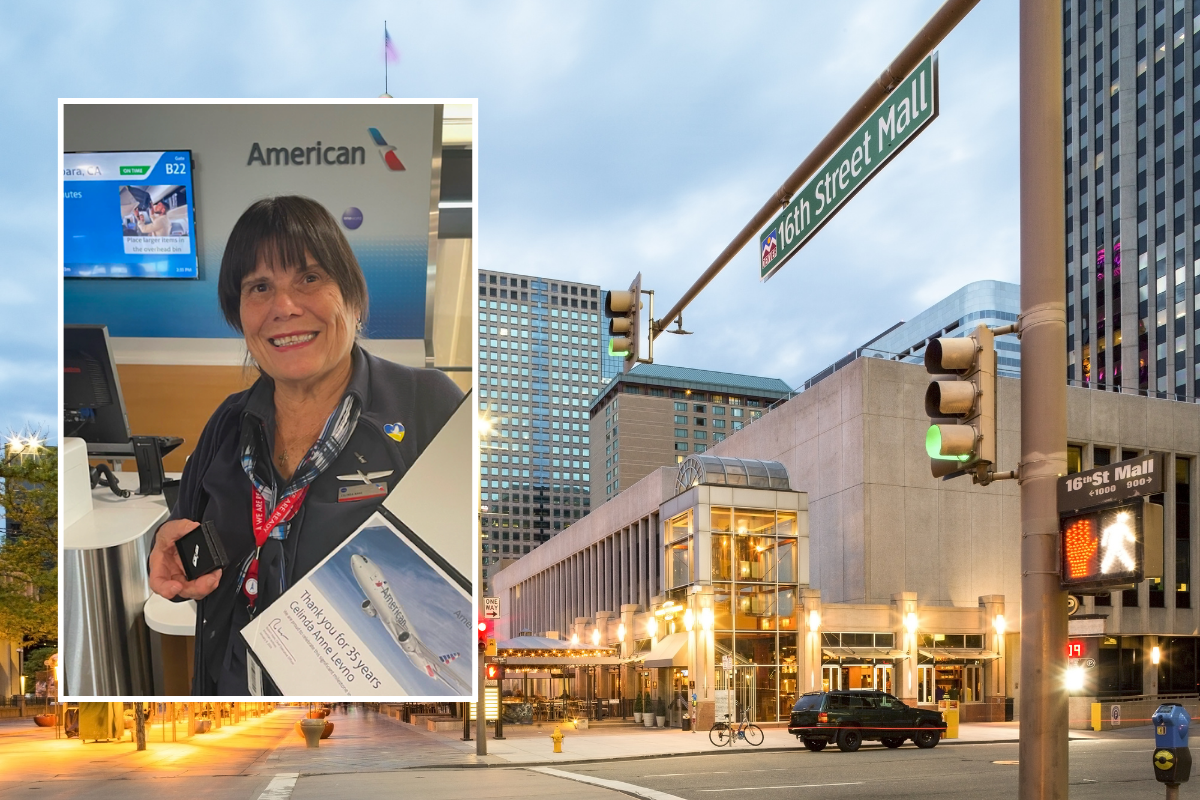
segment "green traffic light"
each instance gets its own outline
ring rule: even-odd
[[[971,455],[955,456],[947,456],[941,454],[942,446],[942,438],[940,426],[936,425],[931,425],[927,432],[926,439],[926,446],[927,454],[933,459],[957,461],[964,462],[970,459]]]
[[[628,351],[620,351],[614,350],[614,339],[609,339],[609,355],[623,357],[628,357],[629,353]]]

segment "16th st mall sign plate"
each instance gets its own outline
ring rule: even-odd
[[[938,115],[938,67],[937,52],[929,56],[894,90],[871,116],[816,173],[760,236],[760,280],[768,279],[858,191]]]

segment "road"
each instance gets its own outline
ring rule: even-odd
[[[150,732],[148,751],[138,753],[130,743],[86,743],[53,738],[20,722],[0,727],[0,799],[83,800],[118,797],[122,800],[155,800],[181,796],[193,800],[316,800],[329,797],[419,795],[424,800],[470,797],[474,800],[532,799],[615,800],[633,795],[651,800],[717,800],[751,798],[1015,798],[1018,766],[1015,742],[945,743],[927,752],[908,745],[893,751],[869,742],[857,753],[842,753],[834,748],[812,754],[771,729],[767,744],[791,748],[770,753],[743,745],[719,751],[676,731],[654,734],[635,729],[571,733],[567,757],[576,763],[530,762],[530,757],[549,752],[546,730],[512,731],[509,748],[524,741],[528,748],[511,751],[508,763],[496,756],[476,757],[473,744],[426,732],[373,713],[335,714],[336,735],[318,750],[307,750],[292,728],[303,710],[283,709],[188,741],[171,742],[157,727]],[[1158,798],[1164,790],[1152,779],[1152,730],[1143,726],[1070,742],[1072,798]],[[697,745],[697,754],[630,758],[638,747],[648,756],[658,740]],[[610,760],[612,753],[624,753],[624,760]]]
[[[754,753],[747,748],[739,756],[666,758],[643,761],[564,766],[560,770],[580,777],[619,781],[688,800],[723,800],[727,798],[880,798],[927,800],[938,798],[1014,798],[1017,794],[1017,744],[942,745],[924,752],[908,744],[896,751],[868,742],[857,753],[843,753],[832,747],[822,752]],[[1162,797],[1165,789],[1153,779],[1151,763],[1152,741],[1142,738],[1079,740],[1070,742],[1070,794],[1073,799],[1099,800]]]

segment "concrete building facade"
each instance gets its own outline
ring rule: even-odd
[[[781,463],[807,517],[809,575],[796,583],[797,597],[786,629],[775,606],[774,629],[798,634],[793,662],[778,644],[774,663],[759,664],[754,653],[737,653],[733,679],[742,702],[773,694],[782,717],[792,674],[797,692],[834,688],[881,687],[912,703],[930,703],[944,696],[962,699],[965,719],[1003,719],[1005,699],[1019,696],[1020,604],[1020,515],[1018,486],[1012,481],[978,487],[966,479],[934,480],[922,445],[927,424],[922,400],[929,376],[917,365],[864,357],[769,412],[704,455]],[[721,577],[701,568],[683,594],[672,594],[672,523],[683,507],[700,508],[687,494],[708,487],[682,488],[672,470],[660,469],[622,492],[543,551],[498,573],[495,584],[502,603],[501,634],[545,629],[590,636],[620,647],[636,672],[622,685],[644,685],[671,696],[684,672],[701,687],[700,723],[717,713],[718,689],[727,676],[720,668]],[[1097,654],[1081,697],[1120,697],[1199,688],[1200,611],[1190,602],[1191,569],[1200,557],[1196,513],[1200,483],[1194,477],[1200,449],[1200,407],[1131,395],[1068,389],[1069,435],[1074,471],[1130,453],[1163,452],[1174,480],[1164,493],[1167,573],[1158,589],[1149,581],[1125,594],[1082,599],[1082,616],[1072,622],[1072,636]],[[999,463],[1002,470],[1016,465],[1019,445],[1019,381],[998,380]],[[692,625],[679,649],[665,653],[663,623],[669,616],[678,630],[690,610]],[[742,501],[730,498],[708,502],[709,519],[693,516],[693,535],[714,537],[713,508],[726,501],[736,510]],[[768,503],[777,515],[789,510],[779,496]],[[1167,655],[1155,666],[1148,657],[1154,646]],[[767,703],[755,710],[769,718]]]
[[[767,407],[790,395],[791,389],[782,380],[656,364],[639,364],[627,373],[619,374],[602,389],[589,410],[595,437],[591,460],[597,503],[606,501],[661,467],[677,464],[690,454],[703,452],[762,416]],[[600,430],[605,434],[601,450]]]

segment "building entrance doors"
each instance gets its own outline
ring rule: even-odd
[[[873,674],[874,684],[872,688],[876,690],[894,694],[892,677],[893,675],[893,666],[889,664],[874,666]]]
[[[836,664],[822,666],[822,691],[834,691],[842,689],[841,677],[842,673],[841,667]]]
[[[934,667],[931,665],[920,665],[918,668],[918,678],[917,697],[918,703],[934,703]]]

